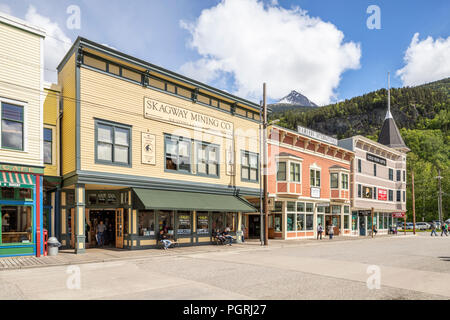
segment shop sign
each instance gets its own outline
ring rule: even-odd
[[[335,145],[339,144],[338,143],[337,139],[331,137],[307,128],[301,126],[297,126],[297,131],[301,134],[309,137],[315,139],[325,142]]]
[[[370,199],[372,199],[373,198],[372,189],[373,188],[369,187],[364,186],[363,189],[363,198]]]
[[[200,129],[209,132],[217,132],[231,137],[233,134],[233,123],[226,121],[207,115],[203,114],[179,107],[164,103],[157,100],[146,97],[144,99],[144,118],[156,119]]]
[[[312,187],[311,188],[311,197],[314,198],[320,198],[321,189],[320,188]]]
[[[375,155],[368,153],[366,155],[366,159],[371,162],[385,166],[386,166],[386,159],[384,158],[379,157]]]
[[[155,152],[156,136],[152,134],[142,132],[142,164],[156,165],[156,156]]]
[[[387,200],[387,190],[385,189],[378,189],[378,200],[388,201]]]
[[[404,212],[396,212],[392,213],[392,216],[395,218],[404,218],[406,217],[406,213]]]
[[[316,207],[330,207],[330,203],[318,203],[317,202]]]
[[[25,167],[21,166],[12,165],[4,164],[0,164],[0,171],[6,171],[24,173],[44,174],[44,169],[42,168]]]
[[[360,210],[359,213],[360,216],[371,216],[371,210]]]

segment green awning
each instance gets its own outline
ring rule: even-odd
[[[253,212],[257,211],[249,202],[239,197],[231,195],[209,194],[192,192],[172,191],[132,188],[139,199],[143,208],[157,210],[186,210],[209,211],[234,212]]]
[[[22,173],[8,172],[4,171],[0,173],[0,186],[3,187],[11,187],[26,188],[30,188],[34,187],[35,183],[35,177],[34,175]]]

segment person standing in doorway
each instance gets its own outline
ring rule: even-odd
[[[99,225],[97,225],[97,235],[98,245],[101,247],[103,247],[105,239],[104,238],[104,234],[107,227],[106,226],[103,222],[104,221],[100,221]]]
[[[436,224],[433,222],[431,225],[431,235],[432,237],[434,233],[435,236],[437,236],[436,229]]]
[[[319,224],[317,228],[317,238],[318,240],[320,235],[320,240],[322,240],[323,228],[321,224]]]
[[[328,235],[329,233],[329,239],[331,240],[333,239],[334,231],[334,225],[331,223],[329,226]]]

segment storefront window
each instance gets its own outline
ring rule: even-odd
[[[323,214],[319,214],[318,216],[317,214],[317,225],[321,224],[323,228],[324,224],[324,216]]]
[[[2,236],[1,241],[3,244],[10,243],[28,243],[32,242],[32,212],[31,207],[25,206],[1,206],[1,213],[2,221],[1,219]]]
[[[297,202],[297,212],[305,212],[305,203],[303,202]]]
[[[197,212],[197,234],[200,235],[205,235],[209,234],[209,219],[208,212]]]
[[[303,231],[305,227],[305,215],[303,214],[297,214],[297,231]]]
[[[330,206],[326,206],[328,207],[325,207],[325,212],[326,214],[330,214],[331,210],[330,212]]]
[[[296,203],[291,201],[288,201],[287,204],[287,211],[290,212],[295,212],[296,210]]]
[[[225,227],[224,218],[224,214],[220,212],[218,213],[213,213],[212,216],[212,228],[215,232],[215,230],[219,230],[220,232],[224,231]]]
[[[344,206],[344,214],[349,214],[350,208],[349,206]]]
[[[352,230],[357,230],[357,215],[358,217],[357,211],[353,211],[352,214]]]
[[[324,213],[325,211],[325,207],[321,206],[317,206],[317,212],[320,213]]]
[[[282,232],[282,215],[280,214],[275,214],[274,217],[274,231],[277,232]]]
[[[19,189],[19,200],[33,200],[33,198],[32,189],[26,188],[21,188],[23,189]]]
[[[275,201],[275,206],[274,211],[277,212],[282,212],[282,208],[283,202],[281,201]]]
[[[332,208],[332,214],[341,214],[341,206],[337,205],[333,205]]]
[[[349,225],[350,215],[344,215],[344,229],[349,229]]]
[[[379,220],[379,227],[380,229],[384,229],[384,214],[382,213],[380,213]]]
[[[4,187],[2,187],[1,190],[1,195],[3,199],[14,199],[15,195],[14,197],[15,190],[14,188]]]
[[[311,214],[314,210],[314,204],[312,203],[306,203],[306,212],[311,212]]]
[[[172,235],[174,234],[174,227],[173,229],[174,223],[174,213],[171,211],[158,211],[158,231],[163,230],[165,234]]]
[[[139,235],[142,236],[155,236],[155,215],[154,211],[139,211]]]
[[[294,226],[295,214],[287,214],[287,231],[295,231],[294,228]]]
[[[311,214],[306,214],[306,230],[310,231],[313,230],[313,215]]]
[[[180,235],[190,235],[191,233],[191,212],[187,211],[181,211],[177,213],[177,234]]]
[[[237,220],[237,213],[226,213],[226,227],[229,228],[230,228],[230,232],[236,232]]]

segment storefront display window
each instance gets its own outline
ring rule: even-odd
[[[275,201],[275,206],[274,211],[277,212],[282,212],[282,208],[283,202],[281,201]]]
[[[32,242],[32,208],[28,206],[2,206],[1,209],[1,243],[5,244],[10,243],[28,243]]]
[[[380,213],[379,220],[379,227],[380,229],[384,229],[384,214],[382,213]]]
[[[319,214],[318,216],[317,214],[317,225],[321,224],[323,228],[324,224],[324,216],[323,214]]]
[[[171,211],[158,211],[158,230],[163,230],[165,234],[172,235],[174,234],[174,227],[173,229],[174,223],[174,213]]]
[[[297,231],[303,231],[305,227],[305,215],[303,214],[297,214]]]
[[[139,235],[142,236],[155,236],[155,215],[154,211],[139,211]]]
[[[357,230],[357,215],[358,217],[357,211],[353,211],[352,214],[352,230]]]
[[[314,210],[314,204],[312,203],[306,203],[306,212],[308,212],[312,213]]]
[[[2,187],[1,190],[1,195],[3,199],[14,199],[15,195],[15,189],[13,188],[6,187]]]
[[[282,232],[282,215],[280,214],[275,214],[274,217],[274,231],[277,232]]]
[[[177,234],[180,235],[190,235],[191,233],[191,212],[187,211],[179,211],[181,212],[177,212]]]
[[[209,234],[209,217],[208,212],[197,212],[197,234],[200,235],[205,235]]]
[[[349,214],[350,211],[350,207],[348,206],[344,206],[344,214]]]
[[[220,212],[217,213],[213,212],[212,217],[212,228],[215,232],[215,230],[219,230],[220,232],[224,231],[225,227],[224,218],[224,214]]]
[[[344,229],[349,229],[349,225],[350,215],[344,215]]]
[[[226,227],[229,228],[230,228],[230,232],[236,232],[237,222],[237,213],[226,213]]]
[[[311,214],[306,214],[306,230],[310,231],[313,230],[313,224],[314,216]]]
[[[295,214],[287,214],[287,231],[295,231],[294,228]]]

